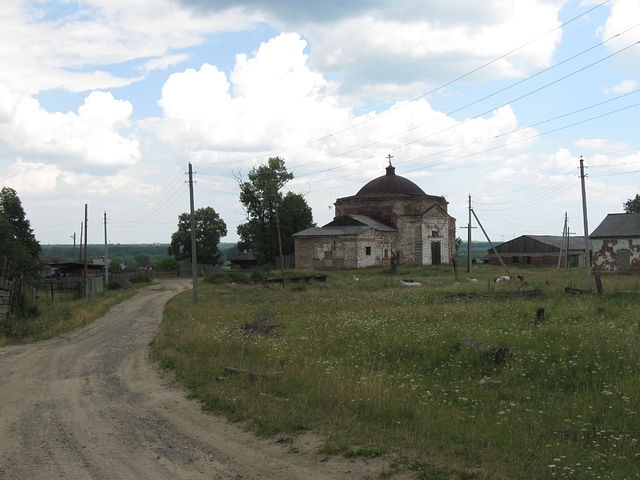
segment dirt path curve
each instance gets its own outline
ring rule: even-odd
[[[377,478],[386,467],[383,461],[352,461],[338,457],[324,459],[317,454],[317,443],[311,434],[296,438],[294,445],[257,438],[239,427],[201,411],[199,403],[185,399],[185,394],[151,364],[148,355],[148,345],[161,319],[164,303],[175,294],[190,287],[189,282],[170,281],[145,289],[134,297],[114,307],[103,317],[77,332],[33,345],[0,348],[0,479],[63,479],[67,480],[104,479],[206,479],[210,480],[265,479],[292,480]]]

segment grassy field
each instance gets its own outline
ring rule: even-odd
[[[396,276],[383,269],[328,272],[327,282],[289,283],[284,287],[217,282],[200,284],[198,305],[194,307],[190,291],[177,296],[167,305],[164,321],[151,349],[156,359],[182,377],[193,396],[209,410],[252,425],[258,433],[286,440],[301,431],[312,430],[325,438],[323,452],[329,455],[387,456],[398,469],[411,469],[419,479],[603,478],[610,479],[640,478],[640,275],[602,276],[604,295],[598,296],[593,285],[586,294],[566,295],[565,286],[586,289],[584,270],[521,269],[524,281],[492,282],[503,271],[483,264],[474,268],[474,283],[462,277],[456,283],[452,271],[444,267],[401,268]],[[510,352],[503,361],[477,346],[500,346]],[[401,280],[411,280],[420,286],[404,286]]]

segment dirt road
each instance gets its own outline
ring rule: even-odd
[[[154,479],[235,479],[353,479],[378,478],[387,466],[381,459],[352,461],[339,457],[325,459],[317,454],[317,442],[311,434],[298,437],[291,443],[279,443],[273,439],[259,439],[237,426],[202,411],[198,403],[186,399],[185,393],[151,363],[148,357],[148,345],[161,319],[164,303],[175,294],[190,287],[188,282],[170,281],[146,289],[132,298],[112,308],[108,314],[79,331],[38,344],[0,348],[0,480],[21,479]]]

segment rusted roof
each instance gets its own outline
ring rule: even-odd
[[[640,214],[617,213],[615,214],[608,214],[596,229],[591,233],[590,238],[621,238],[640,237]]]

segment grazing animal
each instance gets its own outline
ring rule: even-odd
[[[507,275],[503,275],[505,276],[496,277],[494,280],[494,282],[498,283],[504,281],[510,281],[511,279],[511,277]]]

